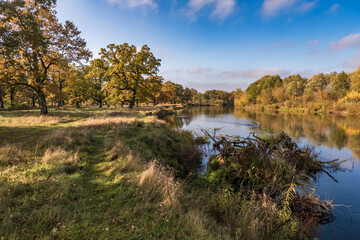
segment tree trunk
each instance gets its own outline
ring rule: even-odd
[[[133,90],[133,92],[131,100],[129,104],[129,109],[133,109],[134,105],[135,107],[136,97],[136,90]]]
[[[58,107],[59,108],[65,105],[63,103],[62,91],[64,86],[63,85],[64,81],[61,80],[61,73],[59,69],[58,71],[59,74],[58,85],[59,83],[58,88],[59,92]]]
[[[76,108],[80,108],[80,103],[77,98],[78,98],[78,95],[76,91],[74,91],[75,97],[77,99],[76,102]]]
[[[153,105],[156,106],[157,104],[156,97],[154,97],[153,100]]]
[[[36,107],[36,96],[35,93],[32,97],[32,107]]]
[[[102,108],[103,107],[102,100],[98,101],[99,103],[99,108]]]
[[[14,99],[15,91],[15,87],[10,87],[10,92],[9,90],[10,96],[10,105],[12,109],[14,106]]]
[[[3,94],[2,90],[0,88],[0,108],[2,108],[3,110],[4,107]]]
[[[41,114],[45,115],[48,114],[48,109],[46,101],[46,97],[44,93],[40,90],[38,93],[38,97],[39,103],[41,110]]]

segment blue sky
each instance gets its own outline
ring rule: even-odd
[[[111,43],[120,44],[126,42],[139,47],[147,43],[157,58],[163,59],[160,74],[167,80],[203,91],[209,89],[233,90],[237,88],[245,88],[252,82],[267,74],[278,74],[282,76],[298,73],[307,77],[320,72],[344,71],[349,72],[355,70],[360,64],[360,1],[341,0],[58,0],[57,9],[60,21],[72,20],[82,32],[82,37],[86,39],[90,49],[96,57],[99,49]]]

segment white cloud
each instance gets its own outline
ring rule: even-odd
[[[288,9],[296,4],[298,0],[264,0],[262,8],[262,12],[264,16],[270,17],[278,15],[281,11]]]
[[[360,33],[355,33],[357,34],[351,34],[347,36],[346,36],[338,41],[334,42],[331,42],[331,47],[332,51],[337,51],[352,47],[360,47]]]
[[[215,8],[211,14],[211,17],[214,18],[220,19],[224,19],[230,15],[234,10],[235,6],[235,0],[191,0],[188,2],[188,6],[185,11],[187,16],[192,19],[196,19],[196,16],[199,11],[205,7],[211,5],[215,5]]]
[[[277,48],[292,47],[296,46],[297,44],[295,41],[291,40],[287,40],[283,41],[279,41],[274,43],[269,47],[275,49]]]
[[[358,68],[360,65],[360,52],[359,50],[357,56],[347,61],[343,64],[344,67],[353,68]]]
[[[235,6],[235,1],[233,0],[220,0],[218,1],[217,2],[216,7],[214,11],[212,12],[211,16],[215,18],[223,19],[230,15],[233,11]]]
[[[237,88],[239,88],[246,89],[249,85],[251,83],[247,82],[237,82],[239,81],[233,82],[213,81],[209,81],[205,84],[202,82],[196,81],[192,81],[190,82],[185,82],[184,85],[185,87],[194,88],[201,92],[204,92],[208,90],[217,89],[215,90],[233,91]]]
[[[251,79],[258,78],[262,77],[266,75],[277,75],[277,74],[281,76],[289,75],[290,73],[291,72],[283,69],[275,68],[264,68],[262,69],[256,69],[252,70],[240,71],[235,72],[231,71],[223,72],[224,75],[229,78],[242,78]]]
[[[274,17],[282,13],[292,11],[292,10],[297,12],[304,13],[308,12],[309,11],[315,7],[317,3],[317,0],[313,1],[293,0],[264,0],[261,11],[264,16],[269,17]]]
[[[320,40],[319,39],[315,39],[315,40],[308,41],[307,44],[308,46],[312,47],[313,46],[317,46],[319,44]]]
[[[192,74],[197,74],[203,72],[203,69],[201,67],[197,66],[192,66],[194,67],[190,67],[187,71],[187,73]]]
[[[153,0],[105,0],[111,3],[117,4],[121,7],[134,8],[139,8],[143,10],[156,10],[158,6],[156,2]]]
[[[328,11],[330,13],[336,13],[340,7],[340,4],[336,3],[335,5],[334,3]]]
[[[317,1],[313,1],[309,2],[304,2],[299,5],[297,9],[298,12],[305,13],[309,11],[315,7],[317,3]]]
[[[352,59],[351,59],[348,61],[344,63],[345,68],[346,67],[353,68],[358,68],[360,65],[360,56],[357,57]]]

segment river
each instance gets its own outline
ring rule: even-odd
[[[360,118],[356,117],[349,117],[322,115],[256,112],[249,112],[232,108],[220,107],[198,107],[178,111],[176,115],[168,118],[167,121],[175,127],[193,131],[199,132],[200,128],[208,129],[221,128],[225,134],[247,137],[250,132],[254,132],[261,136],[266,136],[276,134],[283,131],[290,136],[301,145],[309,145],[315,147],[315,152],[319,154],[319,159],[326,161],[335,159],[346,160],[350,160],[342,164],[346,171],[336,172],[332,174],[338,182],[336,182],[325,174],[321,175],[316,184],[318,186],[316,193],[321,199],[332,200],[336,206],[334,211],[336,219],[331,223],[321,227],[320,239],[359,239],[360,235]],[[257,127],[259,122],[262,128]]]

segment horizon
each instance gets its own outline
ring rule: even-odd
[[[229,91],[239,88],[245,89],[253,82],[265,75],[279,75],[283,77],[298,73],[304,77],[309,77],[317,73],[344,72],[353,72],[360,64],[360,28],[352,23],[359,21],[360,4],[352,1],[341,1],[265,0],[257,1],[211,0],[164,1],[160,0],[80,0],[74,1],[62,0],[57,3],[57,15],[62,23],[66,20],[73,21],[78,27],[96,58],[100,49],[111,43],[120,44],[125,42],[137,46],[148,45],[157,58],[162,60],[159,74],[165,79],[202,92],[213,89]]]

